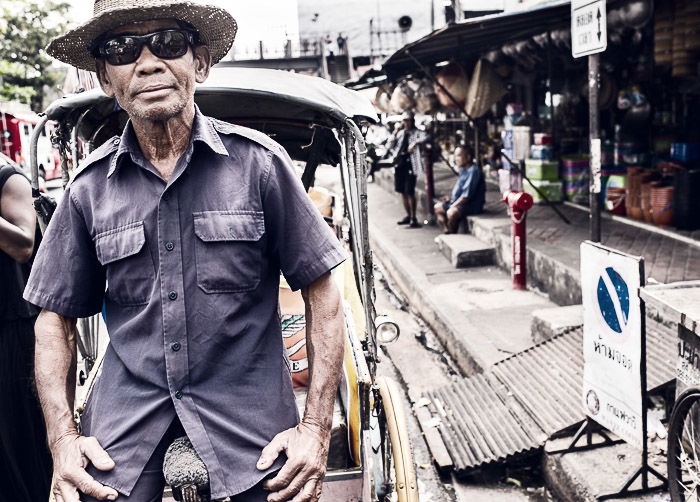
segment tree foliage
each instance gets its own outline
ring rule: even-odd
[[[51,67],[52,60],[46,53],[44,49],[51,39],[65,31],[64,21],[70,7],[69,3],[59,0],[0,0],[0,100],[17,101],[28,103],[37,111],[42,108],[43,91],[45,87],[56,88],[61,75]]]

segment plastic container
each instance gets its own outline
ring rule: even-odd
[[[533,159],[527,159],[525,162],[525,172],[527,177],[533,180],[559,181],[559,165],[557,161],[552,161]]]
[[[563,199],[563,189],[562,182],[558,181],[539,181],[533,180],[533,184],[545,195],[550,202],[561,202]],[[529,183],[525,182],[523,187],[525,192],[529,194],[533,197],[533,201],[538,204],[545,203],[545,201]]]
[[[530,148],[530,158],[537,160],[546,160],[548,161],[553,159],[553,148],[548,145],[532,145]]]
[[[696,142],[676,142],[671,144],[671,159],[686,163],[700,159],[700,143]]]
[[[551,145],[552,143],[552,136],[548,134],[544,133],[535,133],[533,136],[533,140],[535,145]]]

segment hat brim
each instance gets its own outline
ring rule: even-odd
[[[221,60],[230,50],[236,35],[237,29],[237,22],[227,10],[218,7],[187,2],[177,2],[167,3],[163,2],[159,5],[136,8],[115,9],[103,13],[93,18],[84,24],[51,41],[46,49],[49,55],[61,61],[83,70],[96,71],[95,59],[91,52],[92,44],[97,38],[113,29],[129,23],[159,19],[176,19],[190,24],[196,28],[199,33],[200,41],[208,47],[214,64]]]

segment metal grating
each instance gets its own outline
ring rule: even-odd
[[[547,439],[579,424],[585,418],[581,408],[581,389],[583,362],[583,334],[580,328],[569,333],[560,335],[501,361],[488,372],[468,377],[428,393],[432,413],[440,418],[440,431],[458,475],[467,474],[482,466],[497,462],[502,462],[539,449]],[[675,338],[671,340],[660,331],[649,330],[647,341],[648,388],[652,390],[674,379]]]

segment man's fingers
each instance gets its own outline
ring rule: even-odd
[[[96,468],[102,471],[108,471],[114,468],[115,464],[114,462],[105,450],[100,445],[96,438],[92,437],[84,437],[79,439],[81,452]]]
[[[266,486],[273,486],[271,490],[273,492],[268,498],[268,502],[277,502],[288,501],[290,500],[302,491],[309,481],[309,473],[305,473],[304,469],[299,469],[297,473],[288,481],[282,478],[279,482],[280,485],[285,485],[280,488],[275,488],[272,483],[276,478],[269,480],[269,484]],[[279,474],[283,474],[281,470]]]
[[[288,487],[292,483],[299,472],[304,466],[303,464],[294,464],[289,459],[275,476],[267,480],[263,483],[263,487],[267,490],[274,492],[280,491]],[[300,486],[296,489],[300,489]],[[286,500],[285,498],[280,500]]]
[[[322,480],[314,478],[307,481],[307,482],[303,488],[290,502],[318,502],[321,494],[322,484]]]
[[[272,465],[282,451],[286,450],[286,440],[281,432],[272,439],[272,440],[262,451],[256,466],[260,470],[264,470]]]
[[[72,473],[72,477],[70,480],[80,492],[98,499],[101,500],[117,500],[118,493],[113,488],[105,486],[96,481],[88,474],[83,470]],[[76,502],[79,500],[76,497]]]
[[[78,493],[76,487],[72,484],[68,482],[64,481],[57,481],[54,487],[54,493],[56,502],[80,502]]]

